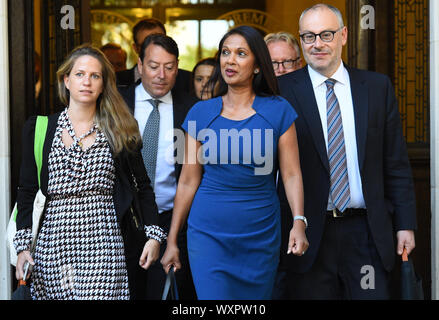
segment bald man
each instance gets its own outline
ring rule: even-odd
[[[342,60],[342,47],[346,45],[348,32],[339,9],[325,4],[319,4],[305,10],[300,17],[299,25],[302,50],[307,66],[294,72],[279,77],[280,94],[285,97],[295,109],[298,115],[296,126],[304,185],[304,205],[309,227],[305,232],[311,246],[302,256],[287,255],[288,234],[283,239],[282,254],[287,270],[290,299],[390,299],[389,276],[394,266],[396,254],[401,255],[405,248],[409,255],[415,246],[416,208],[412,176],[395,95],[390,79],[385,75],[347,67]],[[292,224],[291,213],[282,185],[280,185],[281,210],[288,222],[284,228],[289,231]]]

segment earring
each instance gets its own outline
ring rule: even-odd
[[[259,69],[257,67],[254,71],[255,74],[258,74],[259,73]]]

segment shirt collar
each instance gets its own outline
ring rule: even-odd
[[[145,89],[142,83],[141,83],[136,87],[135,92],[135,100],[138,101],[146,101],[149,99],[154,99]],[[162,97],[157,100],[159,100],[163,103],[168,104],[172,104],[172,94],[170,90],[167,94]]]
[[[329,79],[329,78],[316,71],[309,65],[308,64],[308,69],[312,84],[314,89],[324,84],[327,79]],[[335,80],[339,83],[343,85],[347,84],[348,83],[348,79],[346,79],[347,71],[344,66],[343,62],[341,62],[340,65],[336,71],[330,78]]]

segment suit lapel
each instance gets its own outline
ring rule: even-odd
[[[185,117],[184,108],[181,107],[181,101],[182,101],[178,91],[179,90],[175,90],[175,86],[171,91],[172,95],[173,107],[173,124],[175,129],[180,128],[182,123],[183,123]]]
[[[362,79],[358,71],[358,70],[347,68],[350,76],[350,84],[351,88],[354,112],[355,124],[357,146],[357,150],[359,166],[360,172],[361,172],[364,163],[366,142],[368,122],[368,107],[369,93],[368,87],[364,79]]]
[[[292,85],[292,89],[300,107],[304,119],[307,124],[318,153],[325,168],[329,173],[329,165],[326,148],[320,116],[312,84],[307,67],[305,67],[300,70],[295,72],[302,72],[303,76],[297,78],[295,83]]]
[[[191,107],[192,103],[190,102],[187,94],[185,95],[175,86],[171,91],[172,95],[173,107],[173,123],[174,129],[183,130],[181,126],[183,123],[187,114],[189,108]],[[174,166],[175,168],[175,175],[178,181],[180,174],[182,166],[176,161]],[[177,146],[175,144],[174,146],[174,157],[177,157]],[[176,136],[174,136],[174,144],[176,143],[177,141]]]
[[[134,115],[135,105],[135,90],[138,84],[139,83],[134,83],[136,84],[131,84],[130,86],[124,87],[118,87],[119,92],[123,98],[129,109],[132,115]]]
[[[114,205],[118,220],[121,222],[124,214],[126,210],[130,205],[132,201],[133,195],[129,190],[131,190],[131,187],[129,179],[131,179],[131,176],[127,176],[126,172],[126,168],[123,159],[127,159],[127,154],[123,151],[113,158],[116,170],[115,175],[115,181],[113,189],[113,193]]]

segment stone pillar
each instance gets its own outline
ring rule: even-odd
[[[6,247],[5,236],[7,224],[9,220],[10,208],[10,135],[9,96],[9,72],[8,49],[8,7],[7,0],[0,0],[0,71],[0,99],[0,187],[0,300],[5,300],[10,298],[11,288],[11,271],[8,252]]]

